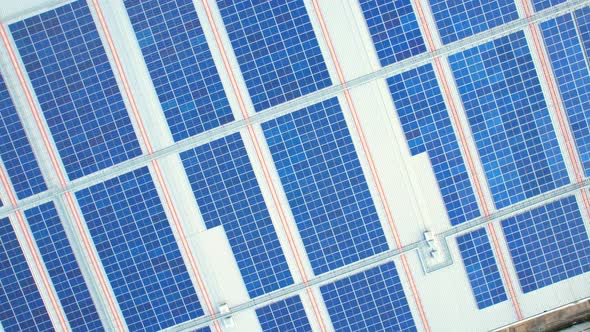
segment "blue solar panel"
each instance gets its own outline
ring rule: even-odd
[[[496,207],[501,208],[567,184],[569,180],[548,110],[527,44],[524,33],[520,31],[449,57],[450,62],[458,87]]]
[[[253,298],[294,283],[279,241],[245,148],[239,133],[234,134],[180,154],[196,199],[207,228],[211,228],[223,225],[249,294]]]
[[[363,331],[371,332],[376,331],[417,331],[398,273],[393,262],[373,268],[327,285],[321,286],[320,290],[335,330],[356,332]]]
[[[430,0],[432,10],[443,44],[447,44],[493,28],[517,19],[518,15],[514,0]]]
[[[590,243],[575,196],[571,196],[502,221],[502,225],[517,274],[523,293],[527,293],[577,275],[590,271]]]
[[[278,302],[273,303],[267,306],[256,309],[256,313],[262,329],[265,332],[312,331],[302,303],[300,297],[297,295]]]
[[[439,87],[431,63],[389,78],[388,80],[389,88],[412,155],[427,151],[452,225],[456,225],[479,216],[480,215],[476,199],[462,155]]]
[[[265,0],[221,0],[217,3],[256,112],[326,87],[332,84],[309,18],[302,0],[272,2]]]
[[[590,176],[590,74],[574,21],[571,14],[567,14],[540,24],[541,29],[552,67],[554,76],[557,82],[573,136],[575,141],[580,159],[587,176]]]
[[[193,332],[211,332],[211,331],[210,327],[206,326],[208,327],[204,327],[196,330]]]
[[[589,59],[590,57],[590,6],[575,11],[575,19],[580,36],[584,50],[585,50],[586,58]]]
[[[70,325],[73,330],[84,331],[100,331],[104,330],[92,299],[60,220],[53,202],[49,202],[25,211],[28,223],[47,270]]]
[[[0,74],[0,143],[0,156],[12,183],[15,192],[18,198],[22,199],[46,190],[47,188],[31,147],[23,128],[2,76]]]
[[[419,26],[410,1],[360,0],[360,4],[382,66],[385,66],[424,52],[427,50],[420,32]]]
[[[315,274],[320,274],[387,250],[388,246],[363,172],[337,98],[333,98],[328,100],[267,122],[262,124],[263,131],[292,211],[310,262]]]
[[[151,177],[147,166],[77,192],[76,197],[105,270],[130,331],[149,331],[162,329],[203,315],[202,309]]]
[[[481,228],[471,232],[457,237],[457,242],[466,270],[479,310],[507,300],[507,296],[491,245],[487,234],[485,228]]]
[[[219,126],[233,120],[233,116],[214,62],[192,1],[188,0],[151,0],[147,1],[133,0],[125,0],[125,4],[150,74],[173,137],[177,141]]]
[[[111,67],[87,4],[85,0],[79,0],[58,8],[10,25],[10,29],[40,104],[42,110],[69,178],[73,180],[121,162],[141,154],[141,150]]]
[[[0,220],[0,319],[4,331],[53,331],[53,327],[39,292],[35,283],[17,239],[15,232],[12,227],[8,218],[4,218]]]
[[[556,5],[567,1],[565,0],[531,0],[533,4],[535,11],[539,11]]]

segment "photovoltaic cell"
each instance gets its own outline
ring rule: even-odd
[[[297,295],[255,310],[263,332],[281,332],[312,331],[302,303],[300,297]]]
[[[412,155],[427,152],[452,225],[456,225],[479,216],[480,214],[476,199],[454,130],[431,64],[428,64],[395,76],[387,80],[392,97]]]
[[[378,331],[417,331],[409,306],[396,269],[393,261],[385,264],[320,287],[322,295],[335,331],[347,331],[356,332],[365,331],[369,332]]]
[[[0,156],[18,199],[22,199],[46,190],[47,188],[37,162],[14,105],[11,99],[3,78],[0,74],[0,143]]]
[[[571,196],[502,221],[502,225],[510,252],[523,293],[527,293],[552,284],[590,271],[590,243],[575,196]]]
[[[569,183],[567,172],[541,88],[526,41],[524,33],[520,31],[512,34],[450,56],[449,60],[458,88],[496,207],[502,208]]]
[[[479,309],[482,309],[507,300],[507,296],[491,245],[487,234],[485,228],[481,228],[471,232],[457,237],[457,241],[458,245],[472,290]]]
[[[562,100],[581,162],[583,166],[586,176],[590,176],[590,73],[572,14],[567,14],[540,24],[545,44],[552,66],[554,77],[558,85]]]
[[[361,0],[360,4],[382,66],[385,66],[421,53],[426,52],[426,47],[420,31],[419,26],[410,1]]]
[[[250,297],[253,298],[292,284],[293,280],[278,238],[239,132],[185,152],[180,155],[207,229],[223,225],[225,231]]]
[[[19,244],[15,233],[8,218],[0,219],[0,319],[4,331],[53,331],[53,327],[40,294],[38,290]]]
[[[73,180],[137,156],[142,153],[116,81],[86,1],[79,0],[69,4],[10,25],[10,29],[54,140],[69,178]]]
[[[565,0],[530,0],[533,4],[535,11],[539,11],[556,5],[567,1]]]
[[[193,4],[192,0],[151,0],[147,1],[133,0],[125,0],[125,4],[143,55],[174,140],[178,141],[232,121],[233,116],[218,73]]]
[[[443,44],[447,44],[496,27],[514,20],[518,18],[518,14],[514,0],[430,0],[432,10]]]
[[[53,202],[49,202],[25,211],[25,215],[36,243],[63,309],[71,327],[75,331],[104,331],[103,327],[90,294],[60,220]]]
[[[332,84],[306,9],[303,0],[280,1],[274,2],[263,0],[221,0],[217,3],[256,112],[326,87]]]
[[[262,127],[271,153],[314,273],[317,275],[387,250],[388,246],[363,172],[337,98],[333,98],[328,100],[264,123]]]
[[[77,192],[76,197],[94,243],[122,312],[130,331],[150,331],[159,330],[204,315],[201,306],[162,206],[147,166],[120,176]]]

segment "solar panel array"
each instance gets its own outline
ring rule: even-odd
[[[192,1],[150,0],[151,1],[127,0],[125,4],[151,77],[174,140],[178,141],[229,122],[234,119],[218,73]]]
[[[387,80],[397,113],[401,123],[412,155],[427,152],[452,225],[456,225],[479,216],[479,210],[475,196],[453,127],[431,64],[428,64],[395,76]]]
[[[53,326],[25,258],[17,239],[16,234],[8,218],[4,218],[0,220],[0,320],[4,331],[53,331]]]
[[[29,77],[69,178],[73,180],[132,158],[141,154],[141,150],[111,67],[86,1],[79,0],[74,2],[12,24],[9,27]]]
[[[466,271],[479,309],[483,309],[490,306],[507,300],[507,296],[491,245],[488,238],[485,228],[481,228],[457,237],[457,241]]]
[[[284,2],[271,2],[264,0],[222,0],[217,2],[221,15],[253,104],[257,112],[331,85],[331,81],[303,0],[295,0]]]
[[[587,176],[590,175],[590,72],[572,14],[567,14],[557,18],[541,23],[540,26],[547,51],[565,110],[577,148],[578,153]]]
[[[239,66],[235,73],[239,87],[242,78],[256,113],[333,86],[322,50],[327,45],[310,4],[302,0],[272,2],[261,0],[220,0],[210,6],[214,15],[201,22],[192,0],[123,0],[145,64],[131,70],[147,70],[175,143],[205,132],[198,146],[186,144],[179,155],[206,230],[222,226],[263,331],[312,330],[305,308],[309,300],[284,289],[296,282],[288,266],[286,253],[279,239],[283,236],[271,211],[282,209],[296,223],[295,247],[300,239],[312,272],[305,279],[332,272],[334,279],[318,283],[320,315],[324,304],[329,317],[321,317],[337,331],[418,330],[419,298],[406,297],[404,286],[416,294],[410,277],[399,275],[393,261],[336,275],[339,269],[390,250],[370,187],[357,148],[337,97],[329,90],[319,92],[324,101],[275,114],[265,113],[263,122],[249,127],[263,136],[261,154],[254,160],[246,137],[237,132],[207,137],[208,131],[235,121],[222,81],[225,68],[216,66],[217,46],[202,27],[217,18],[222,42],[228,37],[228,61]],[[177,240],[181,235],[168,222],[166,206],[173,204],[167,195],[161,197],[148,165],[139,160],[124,175],[112,175],[113,166],[143,154],[89,1],[78,0],[8,25],[46,125],[70,181],[104,169],[105,177],[76,188],[73,214],[79,209],[86,229],[75,237],[88,233],[129,331],[156,331],[207,316],[199,301],[208,299],[196,272],[187,268]],[[440,59],[450,64],[450,90],[457,86],[459,122],[465,114],[467,139],[475,143],[474,163],[481,163],[485,177],[479,179],[485,191],[489,185],[495,209],[502,209],[571,183],[554,118],[553,100],[545,90],[532,42],[522,30],[467,48],[456,48]],[[442,92],[442,86],[432,64],[419,61],[385,79],[412,157],[426,152],[445,208],[452,227],[473,220],[481,215],[470,173],[456,129]],[[590,239],[575,195],[502,219],[503,237],[521,289],[517,296],[590,272]],[[590,6],[540,23],[541,37],[578,155],[586,176],[590,176]],[[93,280],[84,277],[81,266],[87,258],[79,250],[52,200],[27,205],[24,211],[31,234],[66,318],[73,330],[104,330],[91,292]],[[52,330],[51,320],[31,272],[34,261],[27,262],[8,217],[0,220],[0,330]],[[358,0],[367,28],[382,67],[425,53],[423,18],[431,13],[419,9],[428,2]],[[0,156],[11,183],[4,190],[16,193],[18,207],[23,199],[48,190],[25,130],[36,126],[22,123],[11,97],[13,86],[0,80]],[[428,1],[443,44],[448,44],[518,19],[517,4],[510,0]],[[507,301],[508,282],[498,265],[501,253],[484,228],[475,228],[455,237],[478,310]],[[268,166],[280,197],[285,194],[288,206],[267,205],[264,196],[266,183],[259,183],[255,172],[260,162]],[[531,0],[536,12],[561,4],[566,0]],[[258,297],[281,297],[261,306]],[[212,287],[214,311],[219,296]],[[266,144],[271,158],[265,162]],[[208,325],[196,331],[212,331]],[[395,223],[419,222],[401,219]],[[212,277],[203,269],[204,279]]]
[[[532,0],[533,6],[536,11],[538,11],[549,8],[558,4],[565,2],[567,0]]]
[[[39,167],[22,124],[11,99],[3,77],[0,74],[0,143],[0,157],[13,186],[15,193],[19,199],[23,199],[46,190],[47,188]]]
[[[363,172],[337,98],[333,98],[325,101],[263,123],[262,128],[283,187],[314,273],[318,275],[387,250],[388,246]]]
[[[382,66],[386,66],[395,62],[403,60],[426,51],[426,47],[420,31],[418,22],[410,1],[391,1],[369,0],[361,0],[360,4],[373,41],[377,54]]]
[[[76,192],[76,197],[95,246],[129,329],[135,331],[149,331],[162,329],[203,315],[203,311],[155,187],[147,166]]]
[[[436,24],[443,44],[447,44],[496,27],[514,20],[518,18],[518,14],[515,1],[511,0],[437,0],[430,0],[431,7]]]
[[[237,133],[182,153],[181,158],[207,229],[223,225],[227,236],[250,296],[253,298],[292,284],[293,280],[279,241],[245,148],[239,133]]]
[[[534,66],[532,57],[523,32],[520,31],[450,56],[449,60],[481,160],[496,207],[501,208],[565,185],[570,182],[549,113]]]
[[[321,292],[335,331],[417,331],[405,294],[394,263],[385,264],[320,287]]]
[[[579,207],[574,196],[570,196],[502,221],[502,225],[520,284],[523,293],[527,293],[577,275],[590,271],[590,241],[581,216]]]
[[[25,214],[30,228],[42,258],[70,325],[73,330],[86,331],[100,331],[104,330],[88,288],[61,222],[53,202],[49,202],[27,210]]]
[[[266,332],[310,331],[312,330],[305,312],[303,305],[299,296],[297,295],[271,304],[260,308],[256,309],[256,314],[260,323],[262,330]]]

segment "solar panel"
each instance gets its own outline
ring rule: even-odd
[[[125,0],[125,4],[143,55],[174,140],[178,141],[229,122],[234,119],[214,62],[192,1],[152,0],[147,1],[133,0]]]
[[[208,229],[222,225],[225,231],[250,297],[253,298],[292,284],[293,280],[279,241],[245,148],[239,133],[228,136],[185,152],[180,155],[203,218]]]
[[[333,98],[325,101],[263,123],[262,127],[271,153],[314,273],[318,275],[389,249],[363,172],[337,98]]]
[[[312,331],[302,303],[300,297],[297,295],[271,304],[260,308],[256,309],[256,313],[262,329],[262,331],[267,332]]]
[[[4,331],[53,331],[53,327],[41,297],[17,239],[14,229],[12,227],[8,218],[0,219],[0,319]]]
[[[103,327],[85,281],[83,277],[53,202],[49,202],[42,205],[26,210],[25,215],[40,253],[70,325],[73,330],[86,331],[104,331]]]
[[[542,23],[540,26],[555,78],[558,86],[569,123],[586,176],[590,176],[590,73],[572,15],[567,14]]]
[[[3,77],[0,74],[0,143],[0,156],[18,199],[22,199],[46,190],[47,188],[33,152],[8,91]]]
[[[162,329],[203,315],[202,309],[151,177],[147,166],[76,192],[76,196],[90,233],[124,317],[130,331],[149,331]]]
[[[367,23],[379,59],[382,66],[386,66],[395,62],[408,58],[426,51],[426,47],[422,38],[419,26],[410,1],[361,0],[360,5]]]
[[[575,11],[575,19],[577,27],[583,47],[587,59],[590,58],[590,6]]]
[[[376,331],[417,331],[398,273],[393,262],[390,262],[320,287],[322,295],[334,328],[337,332],[344,331],[358,332],[363,331],[371,332]]]
[[[444,202],[452,225],[456,225],[479,216],[480,215],[475,195],[446,107],[431,64],[428,64],[395,76],[387,80],[394,103],[412,155],[427,152]]]
[[[249,93],[256,111],[260,111],[331,85],[332,83],[308,15],[305,8],[303,0],[295,0],[279,2],[272,2],[264,0],[221,0],[217,3]]]
[[[507,296],[491,245],[487,234],[485,228],[481,228],[457,237],[457,242],[474,296],[479,309],[482,309],[507,300]]]
[[[510,252],[523,293],[527,293],[586,272],[590,271],[590,243],[578,205],[573,195],[502,221],[502,225]]]
[[[514,0],[430,0],[432,10],[443,44],[447,44],[473,35],[496,27],[514,20],[518,18],[518,13]]]
[[[141,154],[141,150],[99,35],[85,0],[79,0],[55,9],[12,24],[9,26],[31,82],[69,178],[72,180],[119,163]]]
[[[548,110],[527,44],[524,33],[520,31],[512,34],[450,56],[449,60],[458,88],[496,207],[502,208],[569,183],[568,176]]]
[[[554,6],[558,4],[566,2],[566,0],[530,0],[533,4],[535,10],[538,11]]]

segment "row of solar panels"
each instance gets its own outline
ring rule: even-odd
[[[73,180],[141,154],[141,149],[86,2],[78,1],[9,26],[69,178]],[[337,99],[332,99],[265,123],[262,127],[315,275],[320,274],[389,249]],[[524,35],[520,32],[454,55],[449,58],[496,205],[500,208],[570,183]],[[170,275],[155,273],[154,284],[174,283],[179,290],[192,289],[178,305],[178,298],[164,299],[159,285],[154,295],[135,282],[163,261],[172,268],[186,271],[165,216],[147,167],[75,194],[111,284],[125,285],[113,288],[129,327],[139,321],[163,328],[177,323],[159,312],[174,303],[187,312],[179,321],[203,314],[187,274],[178,273],[178,280],[169,281]],[[223,225],[251,298],[294,283],[240,136],[236,134],[180,154],[207,228]],[[234,120],[192,2],[129,2],[125,3],[173,136],[176,141]],[[219,7],[256,111],[260,111],[332,84],[302,2],[295,1],[282,5],[218,2]],[[457,224],[481,215],[431,64],[426,65],[388,79],[393,98],[413,153],[428,151],[452,224]],[[587,236],[576,202],[570,198],[565,208],[551,207],[548,213],[568,216],[556,224],[547,223],[539,229],[522,233],[519,227],[504,228],[524,293],[588,270]],[[585,123],[584,93],[564,93],[566,88],[587,92],[587,70],[582,61],[588,52],[587,9],[541,24],[551,61],[562,63],[564,76],[559,92],[571,98],[570,123]],[[19,200],[47,189],[5,86],[2,121],[6,122],[2,158]],[[480,308],[506,299],[487,236],[480,230],[459,239],[461,251]],[[378,34],[400,26],[384,19],[398,16],[409,39],[405,47],[414,47],[421,38],[411,6],[393,3],[362,2],[363,9],[380,58]],[[559,242],[579,238],[580,250],[561,251],[543,246],[531,253],[521,247],[525,236],[539,237],[548,232],[559,235]],[[588,140],[583,125],[572,126],[579,152]],[[454,40],[498,24],[483,19],[482,27],[458,33]],[[563,272],[545,266],[549,258],[559,257]],[[524,249],[527,257],[536,255],[540,264],[516,260]],[[551,34],[567,35],[573,42],[562,45]],[[143,292],[144,306],[132,301],[131,293]],[[573,222],[575,232],[562,235],[566,222]],[[159,234],[157,244],[148,244],[149,234]],[[380,23],[371,22],[371,15],[382,18]],[[397,33],[388,35],[392,41],[401,39]],[[140,264],[134,254],[144,251]],[[389,52],[397,53],[398,47],[389,45]],[[461,5],[445,10],[461,11]],[[426,50],[419,46],[413,55]],[[127,243],[128,238],[142,239]]]

